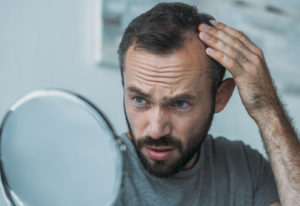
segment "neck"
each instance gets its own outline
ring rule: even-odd
[[[199,158],[200,151],[198,149],[198,153],[197,151],[196,153],[190,161],[186,164],[182,170],[184,171],[187,170],[191,169],[197,162]]]

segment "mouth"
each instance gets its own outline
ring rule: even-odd
[[[175,150],[175,148],[165,147],[146,147],[147,155],[148,153],[149,157],[155,160],[164,160],[168,159]]]

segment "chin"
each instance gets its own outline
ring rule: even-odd
[[[172,156],[165,160],[157,160],[150,158],[146,152],[140,153],[142,152],[138,152],[138,156],[142,165],[144,168],[149,174],[159,178],[167,178],[172,176],[179,172],[179,171],[183,169],[183,164],[182,157],[178,157],[177,155],[173,154]]]

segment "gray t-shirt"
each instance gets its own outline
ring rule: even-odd
[[[149,174],[141,165],[131,142],[125,133],[120,136],[127,146],[127,150],[124,155],[124,166],[125,172],[123,182],[123,187],[116,205],[128,205],[132,206],[155,205],[162,206],[167,205],[190,206],[198,205],[213,206],[232,205],[242,206],[246,205],[263,206],[267,206],[279,200],[278,192],[271,167],[268,161],[264,159],[258,151],[252,149],[240,141],[230,141],[222,137],[214,138],[209,134],[201,146],[198,162],[190,170],[182,171],[167,179],[158,178]]]

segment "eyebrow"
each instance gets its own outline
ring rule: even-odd
[[[197,99],[197,97],[191,94],[187,93],[183,94],[180,94],[173,97],[164,97],[163,96],[162,101],[167,103],[170,102],[174,102],[184,100],[189,100],[191,101]],[[134,92],[145,98],[150,99],[152,98],[152,95],[148,94],[144,92],[140,89],[134,86],[131,86],[126,89],[126,90],[130,92]]]
[[[130,92],[134,92],[138,94],[143,97],[150,99],[152,98],[152,95],[148,94],[144,92],[138,88],[133,86],[129,86],[126,90]]]
[[[162,101],[167,102],[174,102],[184,100],[189,100],[191,101],[197,99],[197,97],[191,94],[187,93],[183,94],[180,94],[173,97],[164,97],[163,96]]]

